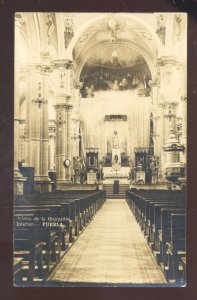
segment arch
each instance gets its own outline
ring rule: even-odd
[[[78,40],[82,34],[87,29],[95,23],[111,15],[110,13],[102,13],[104,14],[99,14],[95,16],[93,16],[87,21],[77,29],[75,35],[71,41],[71,42],[66,52],[69,59],[73,60],[73,51]],[[130,20],[135,20],[149,31],[154,39],[156,46],[157,49],[163,48],[163,46],[159,38],[156,34],[151,26],[145,21],[137,16],[132,14],[122,13],[113,13],[115,14],[125,18],[125,17]]]
[[[124,43],[125,44],[119,43],[121,44],[117,43],[116,45],[123,45],[126,47],[139,53],[144,57],[147,63],[151,73],[152,77],[153,78],[155,74],[155,66],[153,60],[146,51],[144,48],[143,50],[133,44],[132,45]],[[92,54],[98,50],[102,49],[103,48],[111,46],[110,44],[106,44],[97,48],[93,47],[94,48],[90,49],[88,53],[82,61],[80,65],[78,67],[77,65],[76,73],[76,77],[77,81],[79,81],[81,72],[85,64],[92,55]]]

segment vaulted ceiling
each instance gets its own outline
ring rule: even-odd
[[[138,18],[135,18],[135,14],[132,18],[126,14],[103,14],[103,17],[93,22],[82,32],[77,41],[74,48],[73,54],[76,66],[79,73],[81,72],[85,64],[96,64],[99,57],[104,61],[111,59],[113,52],[117,53],[120,60],[124,60],[129,65],[134,64],[139,57],[143,57],[145,60],[154,61],[157,46],[153,36],[148,27],[154,28],[154,21],[153,14],[141,14],[141,20],[145,21],[145,23],[139,22]],[[95,14],[89,14],[89,20],[92,16],[96,18]],[[76,24],[80,27],[80,21]],[[74,14],[74,18],[79,17]],[[145,26],[144,24],[149,24],[149,26]],[[85,13],[86,19],[88,14]]]

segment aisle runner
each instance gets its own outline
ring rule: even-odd
[[[150,250],[147,245],[143,236],[125,200],[107,200],[104,205],[91,222],[52,274],[48,281],[73,282],[108,283],[134,283],[138,284],[147,283],[164,283],[165,281],[162,273],[158,267]]]

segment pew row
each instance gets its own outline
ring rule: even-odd
[[[14,275],[15,282],[24,281],[32,282],[46,280],[53,268],[58,264],[62,257],[67,251],[94,216],[106,200],[106,195],[105,191],[95,191],[92,193],[82,193],[81,197],[79,193],[50,193],[41,194],[37,193],[33,195],[25,196],[19,196],[15,198],[14,209],[14,259],[22,258],[22,270],[20,267],[20,276]],[[76,199],[76,194],[79,197]]]
[[[168,282],[185,282],[186,249],[185,232],[186,218],[185,220],[186,212],[185,193],[179,191],[149,190],[131,190],[126,192],[126,200],[148,243],[155,256],[157,262],[161,268]]]

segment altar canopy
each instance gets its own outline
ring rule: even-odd
[[[95,98],[86,98],[81,100],[81,118],[82,122],[81,125],[84,131],[84,139],[85,147],[95,147],[99,148],[99,155],[101,159],[107,152],[111,152],[113,147],[113,139],[114,131],[117,131],[118,135],[120,151],[126,153],[131,156],[132,160],[134,157],[134,147],[149,147],[150,127],[151,101],[151,97],[138,97],[134,91],[102,91],[95,93]],[[110,118],[110,113],[114,117]]]

